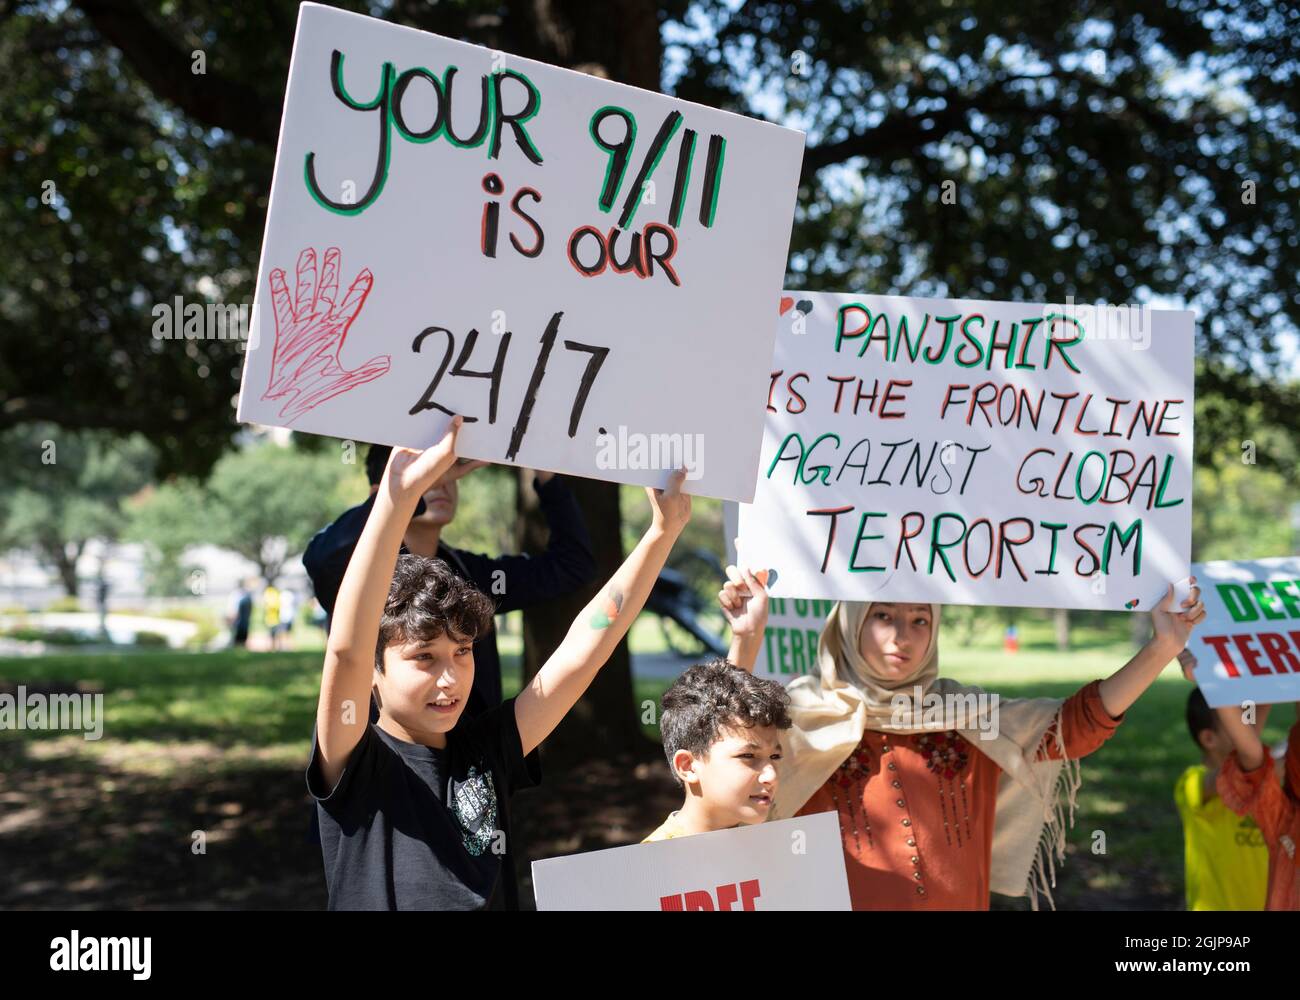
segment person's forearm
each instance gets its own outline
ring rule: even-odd
[[[404,533],[415,508],[415,499],[397,506],[382,489],[377,496],[345,572],[335,604],[326,651],[343,660],[355,660],[373,666],[374,645]]]
[[[763,633],[747,636],[733,635],[727,658],[733,665],[752,673],[763,641]]]
[[[1242,708],[1237,705],[1227,705],[1216,709],[1220,721],[1227,732],[1236,752],[1242,771],[1253,771],[1264,763],[1266,756],[1263,744],[1255,728],[1242,719]]]
[[[1120,717],[1143,694],[1168,663],[1176,657],[1178,651],[1152,639],[1140,649],[1138,653],[1120,669],[1100,683],[1099,692],[1103,706],[1112,717]]]
[[[566,660],[593,662],[598,665],[605,662],[642,608],[679,534],[652,526],[616,572],[576,618],[556,654]]]

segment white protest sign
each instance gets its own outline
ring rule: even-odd
[[[1265,704],[1300,700],[1300,558],[1278,558],[1253,561],[1214,561],[1192,565],[1208,616],[1193,632],[1188,647],[1198,659],[1194,678],[1211,706],[1238,705],[1246,701]]]
[[[458,450],[468,457],[660,487],[673,467],[690,466],[689,493],[750,499],[755,479],[773,329],[769,319],[784,275],[803,146],[799,132],[332,8],[306,3],[300,7],[240,398],[238,419],[372,442],[423,448],[440,438],[454,412],[466,416]]]
[[[770,597],[764,639],[752,672],[757,676],[786,684],[800,676],[817,673],[817,652],[820,634],[835,603],[830,600]],[[740,565],[736,541],[740,504],[724,501],[723,509],[724,549],[728,565]],[[780,577],[776,571],[768,569],[765,584],[770,590],[780,586]],[[763,568],[744,562],[744,566],[761,573]]]
[[[754,675],[787,683],[801,676],[818,673],[817,652],[820,634],[832,609],[836,602],[828,600],[783,598],[771,597],[769,601],[769,619],[764,635],[764,641],[755,664]]]
[[[850,902],[837,814],[827,812],[709,833],[537,861],[532,866],[537,910],[849,910]]]
[[[788,292],[782,297],[756,500],[740,506],[739,537],[745,564],[778,572],[772,596],[1148,611],[1189,571],[1191,522],[1193,319],[1191,312],[1040,305],[963,300]]]

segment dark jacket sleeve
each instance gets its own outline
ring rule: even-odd
[[[304,551],[302,562],[311,581],[318,601],[327,613],[332,615],[340,586],[348,564],[373,506],[375,497],[373,493],[365,502],[346,511],[331,524],[315,534]]]
[[[476,586],[496,603],[499,614],[513,611],[567,594],[588,584],[596,576],[596,565],[584,518],[570,489],[557,474],[543,485],[534,480],[542,511],[549,525],[549,542],[545,552],[535,556],[517,555],[493,557],[456,550]]]
[[[338,593],[349,562],[374,505],[375,496],[372,492],[365,502],[346,511],[330,525],[315,534],[304,552],[302,562],[312,583],[315,594],[323,609],[332,617]],[[422,498],[417,505],[416,516],[424,512],[424,503]]]

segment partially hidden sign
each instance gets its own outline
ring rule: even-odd
[[[763,396],[774,331],[769,318],[784,275],[803,146],[799,132],[332,8],[306,3],[300,7],[239,404],[239,419],[358,440],[421,448],[439,439],[453,413],[466,416],[459,449],[463,456],[659,487],[673,467],[688,465],[692,494],[750,499],[762,433]]]
[[[777,572],[772,596],[1149,611],[1172,583],[1188,576],[1191,522],[1193,318],[1190,312],[798,292],[786,292],[780,303],[776,352],[770,373],[766,428],[755,501],[740,505],[739,544],[747,565]]]
[[[769,597],[768,619],[763,638],[752,672],[756,676],[786,684],[802,676],[819,674],[817,654],[821,633],[835,604],[832,600],[783,597]],[[728,565],[743,565],[751,569],[762,568],[739,558],[736,542],[740,504],[726,501],[723,505],[723,546]],[[769,591],[789,593],[782,589],[783,583],[777,571],[768,568],[766,582]]]
[[[821,633],[836,602],[822,599],[777,598],[772,596],[769,600],[769,615],[763,641],[753,671],[754,675],[786,684],[802,675],[819,675],[817,653]]]
[[[537,910],[650,910],[654,911],[727,910],[849,910],[850,902],[837,814],[828,812],[720,831],[533,862],[532,870]]]
[[[1194,631],[1187,647],[1197,656],[1195,679],[1211,706],[1238,705],[1246,701],[1265,704],[1300,700],[1300,558],[1291,557],[1246,561],[1215,561],[1193,565],[1208,617]]]

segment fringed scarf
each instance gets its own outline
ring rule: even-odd
[[[873,674],[860,653],[859,641],[871,604],[840,601],[832,611],[821,634],[818,651],[819,674],[800,678],[788,686],[793,727],[784,737],[788,747],[770,819],[790,818],[813,796],[858,746],[866,729],[897,734],[955,730],[1002,770],[997,794],[990,885],[993,891],[1012,896],[1028,896],[1035,910],[1041,893],[1051,905],[1056,863],[1064,859],[1067,828],[1073,825],[1076,796],[1080,783],[1078,762],[1066,760],[1059,721],[1062,699],[973,699],[984,691],[939,676],[938,631],[941,605],[932,605],[931,640],[918,668],[904,679],[884,680]],[[892,701],[897,693],[912,696],[918,686],[925,696],[938,694],[944,707],[942,727],[920,722],[921,705],[901,727]],[[1037,759],[1037,751],[1053,722],[1060,759]],[[962,719],[953,716],[954,699],[946,696],[964,696]],[[997,738],[986,738],[993,725],[988,715],[995,710]],[[973,720],[965,708],[978,706]]]

